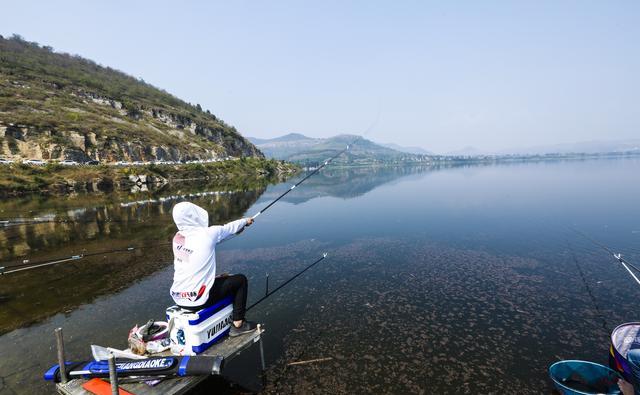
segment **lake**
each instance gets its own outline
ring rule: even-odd
[[[610,331],[618,324],[638,319],[634,304],[640,288],[612,257],[584,235],[622,253],[631,262],[640,263],[640,159],[631,158],[447,167],[325,169],[264,213],[241,235],[219,246],[219,272],[246,273],[250,283],[249,303],[263,296],[267,272],[272,289],[327,252],[329,257],[251,311],[249,318],[264,323],[268,370],[262,383],[255,349],[230,362],[226,376],[243,388],[271,393],[371,392],[376,393],[550,393],[553,387],[547,377],[547,366],[560,359],[582,359],[607,364]],[[172,258],[169,242],[175,230],[170,210],[177,201],[188,200],[209,209],[211,223],[220,223],[254,213],[295,182],[295,178],[283,184],[226,191],[179,184],[160,191],[11,199],[0,203],[0,249],[1,262],[8,270],[24,261],[39,262],[79,254],[94,255],[42,268],[0,276],[0,393],[36,393],[52,391],[54,386],[42,380],[42,373],[56,361],[53,330],[63,326],[69,360],[90,358],[90,343],[125,348],[129,329],[150,319],[162,319],[171,301]],[[331,357],[328,361],[289,367],[288,362]],[[143,247],[127,252],[129,246]]]

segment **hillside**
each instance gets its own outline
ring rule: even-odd
[[[341,151],[349,144],[355,140],[357,136],[351,135],[340,135],[328,138],[312,138],[299,134],[290,134],[272,139],[259,139],[248,137],[267,157],[277,159],[290,161],[309,165],[313,165],[321,162]],[[419,161],[427,157],[398,151],[385,147],[360,137],[347,153],[337,160],[338,162],[356,164],[398,161]]]
[[[183,160],[227,157],[263,157],[262,153],[232,127],[198,105],[192,105],[142,81],[116,70],[102,66],[78,56],[54,52],[52,48],[25,41],[19,37],[7,38],[0,37],[0,156],[16,159],[22,158],[87,160],[94,159],[106,162],[118,161]]]

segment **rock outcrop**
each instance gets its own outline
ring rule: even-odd
[[[200,106],[187,103],[143,81],[77,56],[55,53],[49,48],[25,41],[18,37],[7,39],[0,37],[0,156],[11,158],[98,160],[106,162],[132,161],[212,159],[227,157],[264,157],[260,151],[233,128]]]

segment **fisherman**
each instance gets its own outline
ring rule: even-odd
[[[174,206],[172,214],[178,230],[173,239],[174,273],[171,295],[177,305],[184,309],[193,311],[200,310],[214,304],[227,296],[233,296],[233,311],[232,316],[233,324],[228,335],[233,337],[256,330],[256,324],[245,320],[245,316],[248,284],[246,276],[240,274],[232,275],[224,274],[216,277],[216,267],[215,246],[226,239],[242,232],[245,228],[253,223],[253,218],[245,218],[234,221],[221,226],[208,226],[208,214],[206,210],[190,202],[180,202]]]

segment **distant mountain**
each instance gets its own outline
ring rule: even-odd
[[[484,151],[471,146],[468,146],[461,149],[445,153],[446,156],[478,156],[491,155],[495,156],[514,155],[534,155],[557,154],[587,154],[591,155],[595,154],[616,153],[620,154],[629,153],[631,154],[636,153],[640,154],[640,139],[602,141],[598,140],[556,144],[513,148],[496,151]]]
[[[338,153],[355,140],[357,136],[351,135],[340,135],[328,138],[313,138],[294,133],[272,139],[247,138],[253,143],[269,158],[279,159],[308,164],[318,163]],[[416,159],[416,155],[388,148],[361,137],[340,160],[344,162],[384,161]]]
[[[484,155],[488,153],[471,146],[467,146],[463,148],[458,150],[452,151],[445,153],[446,156],[471,156]]]
[[[291,133],[286,135],[271,139],[262,139],[258,138],[248,137],[248,140],[255,144],[281,143],[288,142],[298,142],[308,140],[314,140],[314,139],[303,135],[298,133]]]
[[[608,153],[640,152],[640,139],[633,139],[629,140],[605,141],[589,141],[530,147],[502,150],[497,154],[523,154],[527,155],[542,154],[550,154],[555,153],[559,154],[572,153],[583,153],[587,154]]]
[[[436,155],[432,152],[426,150],[420,147],[406,147],[402,146],[392,143],[380,143],[380,145],[397,151],[413,154],[420,155]]]
[[[301,152],[311,150],[322,142],[324,139],[316,139],[305,136],[301,134],[293,133],[271,139],[257,139],[259,138],[248,137],[248,140],[258,147],[264,147],[261,149],[267,157],[285,160],[290,160],[291,157]]]

